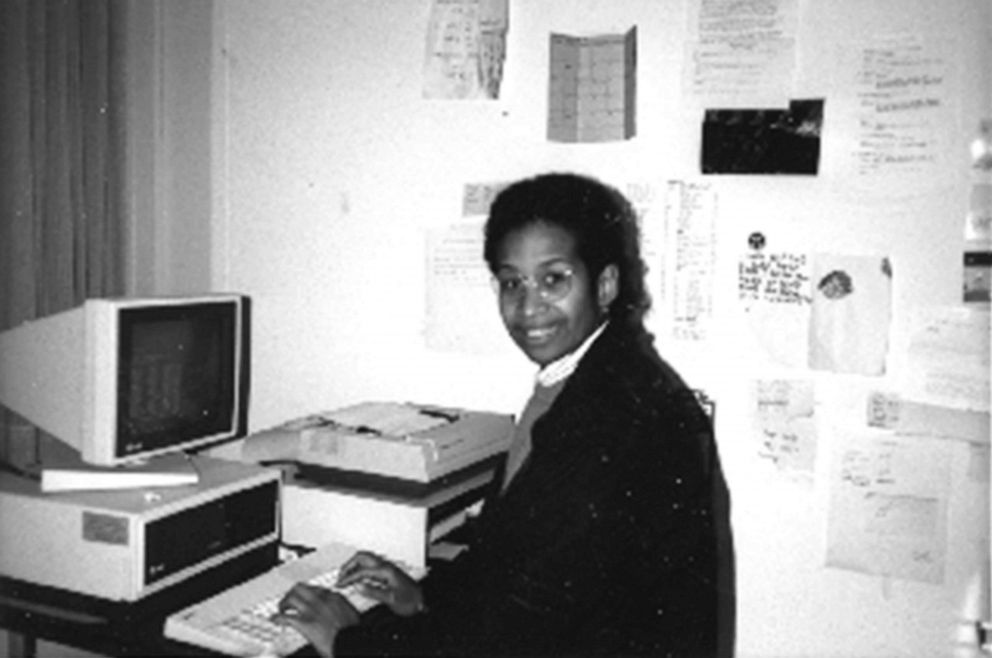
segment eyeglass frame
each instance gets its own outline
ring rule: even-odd
[[[517,305],[526,298],[525,289],[536,290],[540,299],[546,303],[554,303],[564,298],[571,292],[575,276],[575,268],[568,266],[559,270],[555,269],[548,269],[535,276],[514,274],[511,280],[502,280],[498,274],[491,275],[491,284],[494,291],[497,295],[500,303]],[[555,284],[542,283],[538,279],[550,275],[559,275],[563,277],[561,284],[562,290],[556,292],[551,289]],[[504,284],[511,281],[521,286],[511,289],[505,289]]]

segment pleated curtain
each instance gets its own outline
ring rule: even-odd
[[[0,5],[0,330],[74,306],[91,297],[121,294],[125,287],[126,111],[126,40],[127,0],[1,0]],[[0,419],[0,461],[18,461],[23,458],[25,438],[34,432],[24,421],[5,411]]]

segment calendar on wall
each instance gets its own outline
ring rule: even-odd
[[[548,140],[558,142],[597,142],[626,140],[634,136],[636,128],[636,26],[623,34],[579,37],[552,33],[550,40],[548,124]]]

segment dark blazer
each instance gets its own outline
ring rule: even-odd
[[[408,618],[395,618],[377,627],[358,626],[340,632],[336,646],[337,655],[562,656],[732,656],[734,632],[734,580],[728,497],[709,420],[682,379],[656,354],[648,334],[612,323],[588,351],[550,409],[532,428],[532,453],[503,494],[485,505],[471,549],[449,564],[434,569],[423,583],[428,612]]]

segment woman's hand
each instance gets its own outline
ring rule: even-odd
[[[342,587],[356,585],[363,595],[387,605],[396,614],[402,616],[410,616],[423,610],[424,606],[422,591],[418,583],[400,568],[391,562],[375,554],[363,551],[357,553],[342,566],[337,586]]]
[[[339,630],[359,623],[359,614],[355,609],[342,595],[327,589],[299,583],[290,590],[279,603],[279,613],[273,617],[273,621],[291,626],[304,636],[324,658],[333,658],[334,641]]]

